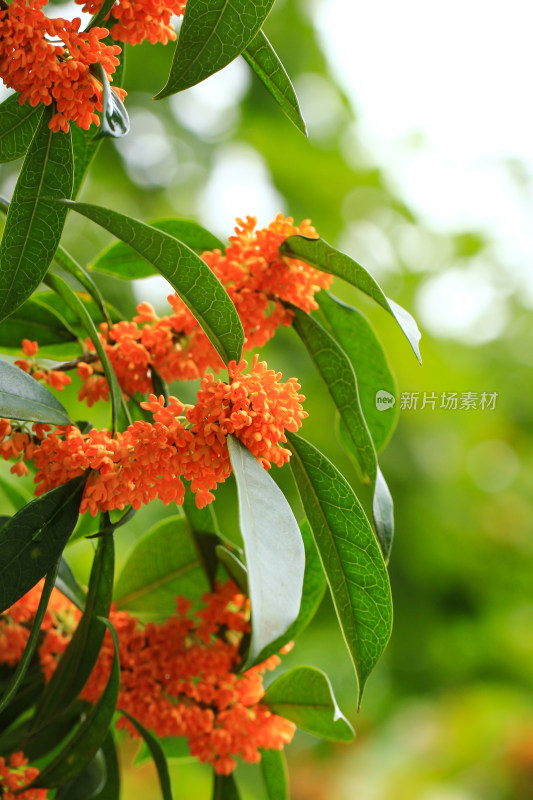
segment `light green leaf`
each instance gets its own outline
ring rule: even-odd
[[[420,352],[418,345],[421,335],[414,318],[404,309],[392,300],[386,297],[378,284],[365,268],[349,257],[337,250],[322,238],[312,239],[297,235],[286,239],[280,246],[280,252],[287,257],[302,260],[318,269],[340,277],[353,285],[366,294],[394,317],[408,340],[417,358],[421,362]]]
[[[307,135],[306,127],[292,83],[282,63],[261,29],[242,54],[244,58],[286,115],[303,134]]]
[[[236,309],[219,280],[205,263],[188,247],[167,234],[134,219],[102,207],[81,203],[65,201],[65,205],[72,208],[108,230],[155,266],[173,287],[195,317],[224,361],[240,360],[244,339],[244,332]]]
[[[249,665],[254,662],[266,646],[285,633],[298,616],[301,602],[305,565],[305,552],[300,531],[291,509],[283,494],[268,473],[240,441],[232,436],[228,436],[228,447],[238,492],[240,529],[243,537],[251,605],[252,631],[249,659]]]
[[[31,376],[16,366],[0,359],[0,415],[9,419],[31,421],[59,425],[68,425],[71,421],[65,409],[52,393]]]
[[[370,479],[373,489],[373,515],[377,533],[385,558],[389,558],[394,532],[394,522],[392,497],[383,476],[379,471],[373,442],[360,406],[357,382],[353,368],[348,358],[332,336],[310,316],[299,309],[294,308],[293,326],[304,343],[328,390],[340,415],[350,442],[350,449],[365,475]]]
[[[130,129],[130,123],[128,115],[124,105],[116,93],[111,87],[107,74],[102,64],[97,62],[93,67],[97,77],[102,85],[102,102],[103,108],[100,125],[98,130],[94,137],[95,140],[107,137],[114,138],[119,138],[127,134]]]
[[[261,750],[261,770],[268,800],[289,800],[288,770],[284,753],[280,750]]]
[[[26,505],[0,529],[0,550],[2,554],[2,561],[0,565],[0,613],[13,604],[36,584],[56,563],[77,521],[87,475],[83,475],[50,491]]]
[[[248,579],[246,567],[232,551],[222,545],[216,545],[216,553],[218,560],[223,566],[230,577],[244,594],[249,595],[248,584]]]
[[[15,93],[2,102],[0,106],[0,163],[10,162],[23,156],[28,149],[43,112],[43,106],[39,104],[33,107],[26,102],[22,106],[19,101],[20,93]]]
[[[167,84],[154,98],[160,99],[195,85],[226,66],[245,50],[261,28],[275,0],[188,0]]]
[[[86,290],[92,298],[98,307],[103,318],[110,327],[111,321],[102,295],[98,287],[91,276],[65,249],[60,246],[57,250],[55,256],[55,260],[62,268],[73,276]]]
[[[158,272],[155,268],[127,244],[123,242],[116,242],[104,250],[90,265],[91,269],[106,273],[122,279],[136,279],[148,277]],[[198,254],[217,249],[224,250],[224,244],[216,237],[196,222],[182,219],[171,218],[152,221],[149,225],[177,239]]]
[[[0,319],[4,319],[21,305],[35,290],[44,276],[51,262],[60,240],[68,208],[52,202],[54,198],[70,197],[73,184],[73,158],[71,135],[62,132],[54,133],[47,127],[53,111],[47,108],[43,114],[22,166],[9,209],[0,248]]]
[[[352,727],[338,708],[329,679],[320,670],[307,666],[298,666],[279,676],[268,688],[262,701],[275,713],[293,722],[302,730],[327,739],[342,741],[351,741],[355,735]]]
[[[356,375],[361,407],[377,452],[382,449],[390,437],[397,423],[398,411],[396,383],[384,351],[371,325],[361,312],[322,290],[317,296],[320,319],[350,360]],[[384,396],[376,397],[382,391]]]
[[[149,750],[157,770],[158,775],[161,788],[161,792],[163,800],[173,800],[169,771],[165,754],[158,740],[136,719],[124,710],[120,712],[131,722],[141,735]]]
[[[292,451],[291,466],[307,517],[309,521],[326,575],[341,628],[357,674],[359,687],[359,703],[367,678],[387,645],[392,626],[392,605],[388,575],[380,548],[362,508],[348,483],[331,462],[312,445],[294,434],[288,434],[288,445]]]
[[[114,599],[118,608],[127,610],[143,620],[152,619],[165,619],[175,611],[176,597],[180,595],[199,600],[202,594],[209,590],[186,520],[179,515],[160,522],[137,543],[128,558],[117,580],[114,593]]]
[[[111,632],[114,646],[114,657],[110,676],[106,686],[100,698],[65,745],[42,770],[30,786],[52,788],[59,787],[72,780],[91,762],[107,735],[116,707],[120,684],[119,645],[116,633],[111,623],[105,618],[100,619]]]

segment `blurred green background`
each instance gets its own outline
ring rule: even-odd
[[[240,60],[201,86],[155,104],[150,98],[165,82],[172,48],[144,45],[127,50],[127,106],[132,122],[132,133],[116,143],[105,140],[80,197],[147,220],[170,215],[193,217],[224,238],[231,233],[234,216],[257,215],[264,225],[280,210],[300,220],[309,216],[322,236],[365,264],[381,282],[386,293],[414,313],[422,326],[422,368],[392,320],[346,287],[336,284],[333,292],[368,313],[386,349],[398,380],[398,395],[419,393],[417,408],[400,408],[398,428],[380,460],[395,501],[397,531],[390,567],[395,607],[394,631],[390,645],[368,684],[360,714],[353,707],[355,679],[328,600],[284,664],[311,663],[329,673],[341,707],[356,727],[357,739],[350,745],[332,745],[298,734],[288,750],[293,800],[529,800],[533,795],[533,606],[532,398],[533,333],[531,303],[487,227],[458,216],[445,228],[423,213],[425,201],[410,203],[409,165],[420,157],[420,136],[402,142],[403,183],[397,180],[393,154],[372,146],[371,132],[359,123],[364,111],[332,77],[336,59],[321,23],[328,14],[328,1],[312,4],[278,0],[265,28],[296,85],[309,126],[307,141],[295,130]],[[264,352],[269,365],[300,378],[310,416],[302,431],[341,468],[359,492],[356,474],[333,436],[334,413],[330,400],[292,331],[282,330]],[[142,297],[164,309],[167,291],[161,279],[149,279],[133,287],[106,279],[101,282],[109,299],[128,314]],[[65,246],[85,264],[110,241],[102,230],[71,213],[65,230]],[[159,798],[157,780],[151,764],[133,770],[134,746],[125,740],[120,754],[127,774],[123,798]],[[188,763],[172,766],[176,799],[209,797],[210,771]],[[158,517],[172,511],[153,504],[117,533],[119,568],[132,544]],[[441,393],[497,393],[495,408],[440,408]],[[217,505],[226,533],[235,534],[236,510],[231,485],[219,489]],[[237,774],[245,800],[263,798],[257,769],[245,765]],[[84,540],[71,548],[69,557],[79,578],[86,581],[92,544]],[[11,194],[19,164],[3,167],[1,192]],[[525,166],[508,159],[499,165],[503,176],[523,175]],[[274,476],[294,500],[289,474]],[[106,424],[105,409],[88,412],[93,422]],[[188,400],[195,393],[193,385],[172,390]],[[437,396],[435,406],[422,408],[424,393]],[[380,42],[380,30],[358,33]],[[56,6],[58,16],[71,13],[71,7]],[[357,90],[357,74],[347,76]]]

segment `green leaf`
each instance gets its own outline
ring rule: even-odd
[[[112,9],[115,4],[116,0],[104,0],[97,13],[94,14],[85,30],[88,31],[95,27],[104,27],[108,28],[111,27],[111,20],[107,19]]]
[[[226,66],[245,50],[260,30],[275,0],[193,0],[187,4],[167,84],[153,99],[160,99],[195,85]]]
[[[287,257],[302,260],[318,269],[340,277],[353,285],[371,298],[394,317],[408,340],[417,358],[421,362],[420,352],[418,345],[421,335],[414,318],[404,309],[392,300],[388,299],[372,276],[359,264],[348,256],[337,250],[323,239],[312,239],[298,235],[286,239],[280,246],[280,252]]]
[[[341,628],[357,674],[359,689],[359,703],[367,678],[387,645],[392,626],[392,606],[388,576],[381,550],[362,508],[348,483],[330,461],[313,446],[298,436],[290,434],[287,442],[293,454],[290,462],[306,515],[309,521],[326,575]]]
[[[120,574],[115,586],[114,599],[118,608],[126,610],[143,620],[156,618],[165,619],[175,612],[176,595],[184,595],[192,599],[200,599],[201,595],[209,589],[186,520],[179,515],[160,522],[135,545]]]
[[[138,721],[126,711],[121,710],[121,713],[131,722],[141,735],[145,742],[149,750],[157,770],[161,788],[161,792],[163,800],[173,800],[169,771],[165,754],[158,740]]]
[[[240,529],[243,537],[250,595],[252,622],[252,635],[249,659],[251,665],[266,646],[285,633],[298,616],[301,600],[305,566],[305,553],[300,531],[291,509],[283,494],[268,473],[240,441],[232,436],[228,436],[228,447],[238,492]]]
[[[307,135],[306,125],[301,113],[297,97],[289,77],[282,63],[261,29],[242,54],[244,58],[286,115],[303,134]]]
[[[213,800],[242,800],[233,774],[227,775],[218,775],[214,772]]]
[[[109,614],[112,596],[114,569],[114,546],[113,535],[100,538],[92,566],[84,613],[59,663],[40,700],[32,720],[32,731],[39,730],[43,727],[43,722],[57,715],[57,710],[65,708],[77,697],[87,681],[98,658],[105,634],[104,615]]]
[[[115,744],[111,732],[108,733],[102,745],[101,749],[104,755],[106,766],[106,781],[104,786],[100,792],[91,799],[94,800],[119,800],[120,794],[120,779],[119,768]]]
[[[59,568],[56,580],[56,588],[76,606],[79,610],[83,611],[85,606],[86,598],[85,592],[76,580],[65,558],[62,557],[59,564]]]
[[[123,242],[117,242],[105,249],[90,265],[91,269],[110,274],[118,278],[130,280],[148,277],[156,272],[155,268],[127,244]],[[166,233],[180,241],[192,250],[199,254],[216,249],[224,250],[224,244],[216,237],[196,222],[188,220],[171,218],[158,220],[149,223],[150,226]]]
[[[59,401],[49,391],[30,375],[16,366],[0,359],[0,415],[9,419],[30,421],[60,425],[68,425],[71,421],[66,411]]]
[[[0,476],[0,489],[12,505],[17,512],[19,510],[24,506],[32,499],[32,496],[15,485],[12,478],[6,479]]]
[[[0,163],[10,162],[23,156],[27,151],[33,137],[43,111],[43,106],[39,104],[33,107],[26,102],[22,106],[19,101],[20,94],[16,93],[7,98],[0,106]]]
[[[111,323],[103,297],[98,287],[91,276],[65,249],[60,246],[56,252],[55,256],[55,260],[61,267],[72,275],[86,290],[92,298],[98,307],[103,318],[110,327]]]
[[[164,737],[157,740],[167,760],[174,760],[172,759],[193,761],[196,759],[190,753],[187,741],[185,737]],[[135,766],[140,766],[152,758],[150,751],[145,743],[143,743],[135,758],[134,763]]]
[[[110,631],[113,639],[114,649],[114,658],[110,676],[107,684],[100,698],[71,737],[66,744],[42,770],[31,786],[51,788],[59,787],[72,780],[89,764],[102,744],[106,736],[114,714],[118,697],[120,682],[119,647],[117,635],[111,623],[106,618],[100,618]]]
[[[364,475],[369,476],[373,489],[373,515],[377,533],[385,558],[389,558],[394,532],[394,522],[392,497],[382,474],[379,470],[373,442],[360,406],[357,382],[352,365],[344,352],[330,334],[313,318],[299,309],[294,307],[293,326],[304,343],[328,390],[340,415],[351,444],[351,452],[355,455]]]
[[[72,208],[108,230],[155,266],[173,287],[195,317],[224,361],[240,360],[244,339],[244,332],[236,309],[219,280],[205,263],[188,247],[167,234],[134,219],[102,207],[81,203],[65,201],[65,205]]]
[[[2,554],[2,561],[0,565],[0,613],[9,607],[34,586],[56,563],[77,522],[79,510],[87,476],[83,475],[50,491],[26,505],[0,529],[0,550]]]
[[[300,527],[305,549],[306,562],[300,610],[297,618],[284,634],[269,645],[262,651],[257,660],[259,662],[266,660],[270,655],[278,653],[284,645],[291,641],[296,640],[314,617],[324,596],[326,585],[326,578],[308,521],[304,520]]]
[[[40,346],[76,341],[76,336],[69,328],[65,327],[58,313],[42,304],[36,295],[29,299],[12,314],[0,324],[0,347],[20,350],[23,337],[38,342]]]
[[[75,313],[91,340],[100,360],[110,391],[112,411],[112,428],[116,431],[122,402],[122,392],[115,373],[103,346],[92,318],[84,304],[64,279],[57,275],[50,273],[46,276],[45,281],[58,295],[71,310]]]
[[[222,545],[216,545],[216,553],[218,560],[224,567],[229,576],[236,584],[243,593],[249,595],[248,586],[248,577],[246,567],[232,551]]]
[[[7,706],[14,697],[25,676],[38,643],[41,627],[46,611],[57,573],[59,561],[47,574],[40,600],[34,619],[31,630],[22,655],[12,676],[8,686],[0,700],[0,713]]]
[[[261,770],[268,800],[289,800],[288,770],[284,753],[280,750],[261,750]]]
[[[102,791],[105,785],[107,777],[106,760],[103,750],[99,748],[94,757],[73,781],[69,781],[60,788],[55,796],[55,800],[91,800]]]
[[[268,706],[272,712],[292,721],[302,730],[327,739],[342,741],[351,741],[355,735],[352,727],[341,712],[336,703],[331,685],[326,675],[319,670],[308,666],[298,666],[279,676],[268,688],[262,702]]]
[[[0,319],[4,319],[21,305],[35,290],[44,276],[51,262],[60,240],[67,212],[66,207],[53,203],[51,199],[70,197],[73,184],[73,158],[71,135],[62,132],[54,133],[47,127],[53,112],[51,108],[45,110],[29,148],[20,173],[9,209],[0,248]]]
[[[398,411],[396,383],[384,351],[371,325],[360,311],[344,303],[325,291],[321,291],[317,296],[321,320],[350,360],[356,375],[361,407],[377,452],[382,449],[390,437],[397,423]],[[378,403],[378,392],[385,392],[384,398],[389,403]]]
[[[106,72],[102,64],[97,62],[93,67],[97,77],[102,85],[102,100],[103,110],[99,129],[94,138],[96,140],[107,137],[114,138],[119,138],[127,134],[130,129],[130,121],[125,106],[111,86]]]

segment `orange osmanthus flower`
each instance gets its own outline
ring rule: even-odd
[[[107,28],[95,28],[80,33],[80,17],[73,20],[47,18],[42,10],[47,0],[13,0],[6,10],[0,10],[0,76],[6,85],[20,92],[20,104],[28,101],[32,107],[41,102],[48,106],[55,101],[56,111],[48,126],[54,131],[69,131],[69,121],[73,121],[81,128],[88,129],[92,123],[99,124],[98,111],[102,111],[102,85],[92,73],[90,68],[99,62],[110,78],[119,62],[117,56],[122,51],[118,45],[107,45],[102,40],[109,35]],[[124,90],[113,87],[121,100],[125,95]]]
[[[0,797],[4,800],[46,800],[48,793],[46,789],[28,789],[24,791],[19,791],[25,786],[31,783],[39,774],[39,770],[34,767],[27,767],[28,759],[25,758],[23,752],[19,751],[12,754],[7,761],[4,757],[0,757]]]
[[[186,0],[117,0],[106,20],[110,18],[113,23],[110,27],[110,33],[113,39],[134,45],[146,40],[153,44],[158,43],[166,44],[170,40],[174,41],[177,37],[171,21],[172,16],[182,16],[185,10]],[[77,3],[83,6],[82,10],[93,14],[100,10],[103,0],[76,0]]]

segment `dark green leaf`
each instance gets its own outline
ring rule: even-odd
[[[94,14],[85,30],[88,31],[95,27],[111,27],[111,20],[107,19],[112,9],[115,4],[116,0],[104,0],[97,13]]]
[[[79,774],[74,780],[67,783],[60,788],[55,796],[55,800],[92,800],[105,786],[107,775],[105,756],[102,749],[99,749],[92,760]]]
[[[125,106],[111,86],[106,72],[103,66],[98,62],[92,66],[102,86],[102,102],[103,108],[100,126],[93,139],[99,139],[107,137],[114,138],[119,138],[127,134],[130,129],[130,121]]]
[[[120,684],[120,668],[118,655],[119,647],[117,635],[111,623],[106,618],[100,618],[110,631],[113,639],[114,649],[114,657],[111,673],[107,684],[100,698],[62,749],[42,770],[31,786],[53,788],[61,786],[75,778],[94,757],[96,753],[101,746],[108,732],[116,706]]]
[[[59,563],[59,561],[47,574],[38,607],[35,615],[30,634],[19,662],[7,688],[2,696],[0,700],[0,712],[8,705],[15,695],[24,678],[38,643],[42,622],[44,618],[52,590],[54,585]]]
[[[122,393],[115,374],[101,341],[92,318],[87,309],[76,293],[71,288],[60,276],[50,273],[46,276],[45,281],[77,316],[91,340],[100,360],[110,391],[112,411],[112,428],[116,430],[122,402]]]
[[[362,410],[376,449],[380,451],[389,439],[397,421],[398,412],[396,383],[384,351],[371,325],[360,311],[344,303],[323,290],[317,297],[322,321],[347,355],[355,371]]]
[[[388,299],[372,276],[359,264],[348,256],[337,250],[324,240],[320,238],[312,239],[298,235],[289,237],[280,245],[280,252],[289,257],[302,260],[318,269],[340,277],[350,283],[369,296],[395,318],[410,344],[417,358],[421,362],[420,352],[418,344],[421,336],[414,318],[404,309],[392,300]]]
[[[227,775],[218,775],[214,773],[213,800],[242,800],[233,774]]]
[[[76,606],[82,612],[85,606],[86,596],[85,592],[76,580],[66,560],[63,556],[60,561],[56,584],[56,588]]]
[[[0,248],[0,319],[4,319],[21,305],[35,290],[44,276],[58,246],[67,212],[67,207],[52,202],[52,198],[70,198],[73,184],[73,158],[71,135],[62,132],[54,133],[47,127],[53,112],[51,108],[45,110],[29,148],[20,173],[9,209]]]
[[[32,762],[41,758],[57,748],[65,738],[69,736],[71,732],[79,722],[86,709],[86,705],[83,701],[71,704],[67,709],[62,710],[46,728],[35,733],[30,731],[31,719],[26,719],[18,726],[10,730],[3,738],[1,745],[3,752],[12,752],[22,749],[26,757]]]
[[[127,712],[122,710],[121,713],[131,722],[141,735],[145,742],[149,750],[157,770],[161,788],[161,792],[163,800],[173,800],[170,778],[166,757],[158,740],[139,722]]]
[[[262,662],[271,655],[278,653],[285,644],[296,639],[312,620],[323,598],[326,587],[326,579],[317,549],[308,523],[305,519],[300,527],[305,548],[306,560],[305,571],[300,610],[297,618],[284,634],[265,648],[258,657],[257,661]]]
[[[373,489],[373,515],[377,533],[385,558],[389,557],[394,531],[393,503],[387,484],[379,471],[373,442],[360,406],[357,382],[353,368],[348,358],[332,336],[310,316],[295,307],[294,312],[293,326],[304,343],[335,404],[350,440],[351,450],[365,475],[370,479]]]
[[[120,794],[120,779],[119,768],[115,744],[111,732],[108,732],[101,749],[104,755],[106,766],[106,781],[104,786],[100,792],[91,799],[93,800],[119,800]]]
[[[275,0],[203,0],[193,0],[187,4],[168,80],[164,88],[156,95],[155,99],[160,99],[195,85],[227,65],[243,52],[260,30]]]
[[[381,655],[389,639],[392,625],[392,606],[388,576],[380,548],[369,523],[351,487],[329,460],[314,447],[300,437],[290,434],[288,440],[292,455],[290,463],[324,568],[342,631],[356,671],[359,687],[359,702],[368,676]]]
[[[102,620],[104,614],[109,614],[112,596],[114,569],[114,546],[113,535],[100,538],[92,566],[84,613],[59,663],[40,700],[32,721],[32,730],[38,730],[43,726],[43,722],[57,714],[57,710],[67,707],[83,688],[90,675],[99,655],[105,633],[105,626]]]
[[[224,567],[229,576],[233,579],[237,586],[248,596],[248,579],[246,567],[232,551],[222,545],[216,546],[216,553],[219,561]]]
[[[0,731],[5,731],[23,714],[35,704],[43,690],[44,682],[42,674],[40,670],[30,679],[28,675],[22,687],[20,687],[15,698],[3,712],[0,716]],[[0,735],[0,751],[6,752],[3,746],[4,735]]]
[[[7,348],[15,348],[20,350],[22,339],[26,338],[32,341],[38,341],[40,346],[76,341],[76,336],[69,328],[65,327],[58,313],[42,304],[37,294],[30,298],[12,314],[0,324],[0,346]]]
[[[279,676],[268,688],[262,701],[275,713],[293,722],[301,729],[326,739],[349,741],[354,738],[354,731],[337,706],[329,680],[323,672],[308,666],[298,666]]]
[[[30,144],[43,112],[43,106],[39,104],[33,107],[26,102],[22,106],[19,101],[20,94],[16,93],[7,98],[0,106],[0,163],[4,163],[18,159],[25,154]]]
[[[279,750],[261,750],[261,769],[268,800],[289,800],[288,772],[285,757],[283,751]]]
[[[114,597],[118,608],[127,610],[142,619],[165,618],[175,612],[176,595],[184,595],[192,599],[198,599],[209,588],[202,569],[186,520],[179,515],[160,522],[135,545],[124,566],[116,583]]]
[[[91,269],[106,273],[122,279],[137,279],[152,276],[157,270],[141,256],[124,242],[117,242],[108,247],[92,262]],[[166,233],[180,241],[192,250],[200,254],[206,251],[217,249],[224,250],[224,244],[216,237],[196,222],[188,220],[171,218],[153,221],[150,226]]]
[[[0,531],[0,550],[2,554],[2,561],[0,567],[0,613],[14,603],[37,583],[56,563],[78,519],[79,509],[87,476],[83,475],[50,491],[26,505],[5,524]]]
[[[291,121],[303,134],[307,135],[306,127],[292,83],[282,63],[261,29],[242,54],[247,62],[279,105],[282,110]]]
[[[59,401],[49,391],[30,375],[14,365],[0,359],[0,415],[9,419],[30,421],[60,425],[68,425],[71,421],[66,411]]]
[[[232,436],[228,436],[228,446],[239,498],[239,521],[244,544],[250,594],[252,622],[252,636],[249,659],[252,663],[266,646],[285,633],[298,616],[300,607],[305,566],[305,553],[300,531],[291,509],[283,494],[268,473],[240,441]]]
[[[169,235],[125,215],[97,206],[66,201],[64,203],[108,230],[155,266],[170,283],[198,321],[220,355],[226,363],[231,360],[240,361],[244,338],[242,326],[235,307],[223,287],[209,267],[189,248]]]

